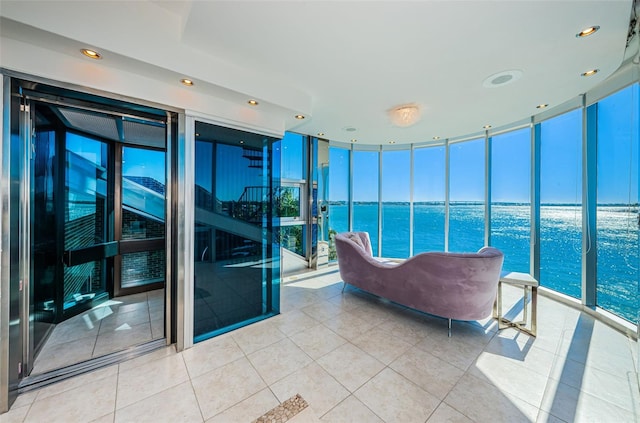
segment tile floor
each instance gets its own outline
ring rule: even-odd
[[[350,288],[343,293],[338,272],[309,273],[286,279],[282,286],[282,315],[206,341],[177,354],[171,347],[19,396],[9,413],[0,416],[0,422],[250,422],[295,394],[300,394],[310,405],[290,422],[564,422],[640,422],[640,399],[633,357],[638,357],[637,343],[587,315],[543,297],[539,302],[538,338],[532,338],[509,328],[498,333],[495,321],[454,322],[452,338],[448,338],[446,320],[413,312]]]
[[[164,289],[114,298],[57,325],[52,332],[35,361],[32,375],[67,366],[164,337]]]

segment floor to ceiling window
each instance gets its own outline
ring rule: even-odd
[[[277,178],[273,178],[274,161],[280,158],[274,154],[273,143],[277,140],[268,137],[200,122],[196,122],[195,171],[195,250],[194,333],[196,342],[278,312],[279,249],[273,229],[274,199],[279,189]]]
[[[577,298],[581,297],[582,216],[582,111],[578,109],[540,123],[540,203],[540,283],[544,286]]]
[[[445,223],[445,146],[434,146],[436,147],[418,148],[414,150],[414,254],[427,251],[444,251]]]
[[[410,169],[411,153],[409,149],[401,151],[387,151],[382,153],[382,249],[381,256],[386,257],[394,257],[405,258],[409,256],[410,248],[409,242],[410,222]]]
[[[505,254],[503,268],[507,270],[529,273],[530,252],[531,210],[530,194],[531,168],[531,132],[530,127],[492,137],[491,158],[491,245],[501,250]]]
[[[349,161],[350,150],[334,147],[329,147],[329,176],[328,180],[329,190],[328,194],[329,198],[328,213],[329,211],[329,239],[330,243],[329,252],[329,260],[334,260],[337,258],[335,248],[333,241],[333,234],[344,232],[349,231],[349,176],[350,172]]]
[[[369,231],[376,256],[379,236],[382,240],[381,257],[403,257],[409,255],[407,246],[413,229],[413,255],[426,251],[441,251],[445,249],[446,185],[446,168],[449,167],[449,211],[448,250],[454,252],[478,251],[485,243],[485,194],[489,192],[490,244],[505,252],[504,270],[538,274],[542,286],[593,305],[589,296],[596,292],[596,305],[636,324],[640,311],[640,85],[636,83],[608,96],[586,109],[578,108],[537,122],[533,125],[491,136],[488,147],[485,138],[450,142],[448,164],[445,145],[429,145],[406,149],[354,150],[332,147],[330,177],[332,225],[340,232],[348,229],[349,204],[350,150],[353,155],[353,230]],[[406,204],[413,195],[413,228],[406,229],[410,216]],[[490,162],[490,187],[486,187],[485,165]],[[583,176],[583,159],[589,168],[597,163],[593,172]],[[382,231],[378,231],[380,205],[382,209]],[[407,180],[412,166],[414,170],[413,185]],[[594,194],[589,181],[594,181],[598,191]],[[537,239],[532,239],[532,228],[536,229]],[[598,148],[590,147],[595,138]],[[585,139],[589,150],[583,152]],[[597,128],[596,135],[588,128]]]
[[[484,233],[485,223],[484,207],[485,185],[485,138],[450,144],[450,199],[449,222],[449,252],[475,252],[484,246]]]
[[[379,206],[378,201],[379,179],[379,152],[375,151],[353,151],[353,231],[364,231],[369,233],[374,257],[378,255],[378,226]]]
[[[597,278],[597,305],[631,321],[636,321],[640,307],[639,300],[639,279],[640,257],[638,253],[640,220],[638,206],[638,167],[640,140],[638,132],[639,118],[639,101],[638,85],[636,84],[599,101],[597,105]]]
[[[275,149],[281,151],[280,187],[275,196],[276,202],[275,206],[277,215],[280,219],[280,227],[278,233],[280,245],[290,251],[306,258],[306,241],[304,200],[306,185],[306,168],[305,137],[299,134],[287,132],[281,141],[277,142]]]

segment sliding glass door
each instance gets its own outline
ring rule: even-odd
[[[279,155],[274,155],[273,143],[277,140],[269,137],[203,123],[196,121],[195,168],[195,255],[194,320],[194,338],[196,342],[277,313],[279,293],[278,287],[280,271],[279,250],[274,231],[274,199],[280,191],[274,182],[274,160],[279,160]]]

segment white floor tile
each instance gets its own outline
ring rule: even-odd
[[[378,416],[353,395],[352,394],[330,411],[320,418],[320,421],[324,423],[361,423],[365,422],[370,423],[385,423]]]
[[[87,422],[106,415],[114,411],[116,399],[117,374],[69,390],[34,402],[27,415],[25,421],[29,423],[54,422]]]
[[[384,364],[351,343],[346,343],[316,361],[321,366],[339,382],[351,392],[353,392],[381,371],[385,366]]]
[[[123,408],[117,410],[115,414],[115,423],[123,423],[134,422],[138,423],[177,422],[201,422],[203,421],[193,389],[189,380],[178,385],[160,392]]]
[[[189,380],[187,370],[182,356],[177,354],[149,362],[136,367],[119,371],[117,409],[120,409],[172,387]]]
[[[279,401],[283,402],[296,394],[300,394],[315,411],[317,415],[321,416],[334,407],[349,395],[348,391],[320,366],[316,362],[311,364],[284,378],[270,386],[271,390],[275,393]]]
[[[354,393],[355,397],[386,422],[424,422],[437,407],[440,401],[407,379],[390,369],[386,368]]]
[[[204,420],[208,419],[224,411],[264,389],[266,385],[260,376],[246,358],[242,358],[192,379],[193,386]]]
[[[250,422],[258,417],[263,415],[280,404],[275,396],[270,389],[265,388],[221,413],[218,414],[208,420],[207,423],[220,423],[243,422]]]

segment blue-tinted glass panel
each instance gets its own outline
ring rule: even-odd
[[[274,175],[274,168],[278,168],[280,154],[273,154],[274,139],[268,137],[197,122],[196,131],[199,135],[196,142],[195,195],[195,229],[194,333],[196,342],[277,313],[279,306],[279,258],[278,227],[274,227],[274,199],[279,191],[279,175]]]
[[[427,251],[444,251],[445,203],[445,146],[422,148],[414,150],[414,254]]]
[[[378,198],[379,180],[378,176],[379,162],[379,153],[367,151],[353,151],[353,158],[353,230],[368,232],[370,237],[374,256],[378,256]]]
[[[577,298],[581,298],[582,213],[582,110],[576,110],[540,123],[541,134],[540,195],[541,206],[540,215],[540,283],[544,286]]]
[[[600,101],[597,105],[597,292],[597,305],[637,324],[639,305],[639,278],[640,258],[638,253],[640,220],[638,206],[638,167],[640,140],[638,133],[638,102],[639,97],[638,83]]]
[[[484,212],[485,174],[485,139],[478,139],[469,141],[457,143],[450,145],[450,195],[449,252],[475,252],[484,246],[484,226],[485,216]]]
[[[289,132],[286,132],[284,138],[280,141],[281,153],[281,167],[280,174],[283,179],[288,179],[299,180],[306,179],[304,169],[305,164],[304,155],[304,138],[302,135]]]
[[[410,250],[410,238],[409,234],[410,228],[410,161],[411,157],[410,150],[388,151],[383,153],[382,162],[382,257],[408,258]]]
[[[349,187],[349,150],[341,148],[329,147],[329,175],[328,182],[329,190],[328,194],[329,202],[329,211],[328,215],[329,229],[329,260],[336,260],[335,246],[333,240],[333,234],[348,231],[348,209]]]
[[[531,207],[530,199],[531,173],[531,131],[529,127],[520,130],[492,137],[491,218],[491,245],[503,251],[505,256],[503,268],[510,271],[529,273],[530,253]]]

